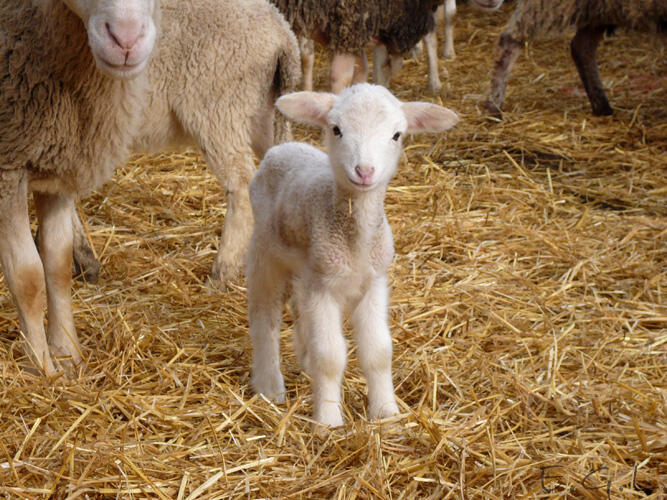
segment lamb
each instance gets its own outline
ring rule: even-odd
[[[155,43],[159,19],[159,4],[154,0],[0,0],[0,235],[0,261],[8,287],[17,307],[27,354],[44,373],[51,375],[56,372],[53,356],[65,358],[64,365],[81,362],[81,350],[74,324],[71,301],[72,228],[70,215],[75,194],[88,192],[110,178],[116,165],[127,157],[131,141],[137,132],[147,84],[145,71]],[[28,191],[33,191],[40,230],[38,251],[31,235],[28,207]],[[48,307],[48,326],[45,333],[44,307]]]
[[[627,0],[622,2],[615,0],[517,0],[517,4],[508,26],[499,39],[499,55],[493,70],[490,93],[485,104],[486,113],[500,116],[509,74],[520,52],[526,41],[540,34],[558,33],[573,26],[577,31],[571,42],[571,53],[590,101],[594,115],[611,115],[613,111],[606,96],[598,71],[596,58],[597,46],[606,32],[617,26],[647,32],[656,32],[667,28],[667,3],[663,0]]]
[[[283,13],[298,36],[315,40],[329,47],[334,55],[331,64],[331,88],[334,93],[338,93],[350,84],[366,81],[368,68],[364,50],[368,45],[384,44],[389,54],[403,54],[413,47],[434,25],[433,12],[441,0],[379,0],[372,2],[351,2],[343,0],[271,0]],[[312,90],[312,65],[313,59],[312,44],[304,43],[304,88]],[[431,71],[437,76],[437,68]]]
[[[288,90],[294,89],[300,80],[299,50],[296,39],[285,20],[275,7],[264,0],[199,0],[193,3],[176,0],[162,0],[163,12],[160,50],[149,70],[150,101],[143,114],[142,134],[132,146],[135,151],[149,151],[193,145],[202,150],[207,164],[226,190],[227,210],[219,251],[211,271],[213,281],[224,283],[234,278],[242,264],[252,228],[252,216],[248,194],[248,184],[255,170],[253,151],[260,159],[274,142],[287,140],[290,130],[279,120],[274,121],[274,100]],[[75,261],[89,281],[96,281],[99,267],[77,215],[73,212],[75,228]]]
[[[305,143],[288,143],[270,148],[250,185],[250,196],[255,223],[247,258],[247,281],[250,333],[254,351],[251,382],[255,391],[277,401],[285,401],[285,388],[279,360],[279,333],[284,291],[289,283],[293,290],[293,310],[296,316],[294,341],[296,354],[303,368],[312,377],[314,396],[314,420],[326,426],[341,426],[340,395],[341,381],[346,361],[346,347],[342,332],[341,312],[352,309],[351,322],[355,329],[359,360],[368,382],[370,419],[381,418],[397,413],[391,373],[392,342],[388,326],[388,298],[387,269],[394,255],[392,234],[383,206],[387,187],[396,170],[405,133],[438,132],[451,128],[459,118],[452,110],[425,102],[401,103],[384,87],[363,83],[344,89],[340,95],[304,91],[285,95],[276,102],[278,109],[291,119],[324,128],[329,155]]]

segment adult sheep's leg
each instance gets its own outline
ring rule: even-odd
[[[352,80],[352,84],[360,83],[364,83],[368,80],[369,68],[368,62],[365,51],[361,51],[356,58],[354,68]]]
[[[374,48],[373,55],[373,77],[376,84],[388,87],[391,76],[390,64],[390,60],[387,48],[384,44],[380,44]]]
[[[351,321],[356,333],[357,349],[359,360],[368,382],[369,415],[370,419],[383,418],[398,413],[398,409],[394,395],[391,369],[392,353],[392,342],[387,320],[388,306],[388,288],[385,276],[373,280],[368,290],[356,308],[351,317]]]
[[[285,398],[285,390],[284,381],[280,368],[280,329],[282,314],[284,291],[287,278],[286,272],[280,267],[274,264],[265,253],[265,249],[259,247],[253,239],[248,252],[247,279],[248,309],[249,328],[253,349],[251,385],[256,392],[278,402],[283,402]]]
[[[338,94],[352,83],[355,71],[356,56],[351,54],[335,53],[331,63],[330,75],[331,87],[332,92]]]
[[[73,245],[72,214],[74,207],[74,200],[72,195],[35,193],[34,195],[40,230],[39,237],[39,247],[44,270],[47,296],[48,320],[47,338],[53,356],[66,357],[68,362],[78,364],[82,359],[80,346],[75,329],[72,311],[71,288],[72,249]]]
[[[299,300],[299,335],[307,345],[303,368],[312,379],[313,395],[313,419],[326,426],[337,427],[343,424],[341,409],[341,385],[346,362],[346,344],[342,332],[341,307],[326,289],[316,286],[306,286]]]
[[[453,34],[456,15],[456,0],[445,0],[444,6],[445,14],[445,42],[443,56],[446,58],[452,59],[456,57],[454,45]]]
[[[88,239],[77,211],[74,205],[71,206],[71,217],[73,233],[73,253],[74,275],[78,278],[90,283],[96,283],[99,278],[99,273],[101,265]]]
[[[580,28],[571,42],[571,54],[576,66],[590,101],[593,110],[593,114],[598,116],[605,115],[612,115],[613,111],[607,98],[598,70],[596,55],[598,45],[609,27],[603,26],[591,27]]]
[[[27,196],[27,179],[25,173],[14,171],[4,171],[0,167],[0,242],[0,261],[8,287],[17,306],[21,330],[25,340],[25,351],[48,376],[56,372],[50,355],[44,328],[45,288],[44,272],[41,260],[30,231]]]
[[[249,198],[248,185],[255,171],[254,160],[250,151],[240,152],[224,160],[217,154],[206,148],[205,157],[208,165],[226,190],[227,209],[221,235],[219,250],[211,270],[211,278],[216,282],[225,283],[235,278],[242,264],[252,231],[253,223],[252,212]]]
[[[492,76],[490,93],[485,105],[485,109],[488,114],[496,116],[501,116],[501,108],[505,97],[507,81],[512,68],[523,46],[523,43],[514,39],[509,33],[505,32],[501,36],[499,40],[499,56],[495,63]]]
[[[301,55],[303,84],[302,82],[303,90],[310,91],[313,89],[313,72],[315,56],[314,41],[308,38],[300,37],[299,40],[299,46]]]
[[[442,85],[439,77],[439,73],[437,51],[437,38],[435,30],[433,30],[424,37],[424,43],[426,47],[428,70],[428,89],[431,94],[437,94],[442,90]]]

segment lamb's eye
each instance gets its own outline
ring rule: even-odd
[[[401,136],[401,134],[400,132],[396,132],[392,138],[393,141],[398,141]]]
[[[338,137],[342,137],[342,133],[339,127],[338,126],[334,126],[332,130],[333,134]]]

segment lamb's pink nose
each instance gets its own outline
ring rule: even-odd
[[[357,165],[355,168],[355,172],[363,184],[370,184],[375,170],[374,167],[365,165]]]
[[[109,35],[116,45],[125,50],[129,51],[135,46],[144,33],[144,27],[142,23],[134,20],[122,20],[112,23],[114,24],[107,23],[106,27]]]

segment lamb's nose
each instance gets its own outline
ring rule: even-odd
[[[360,179],[364,183],[369,183],[373,176],[375,170],[374,167],[366,165],[357,165],[355,168],[355,172]]]

